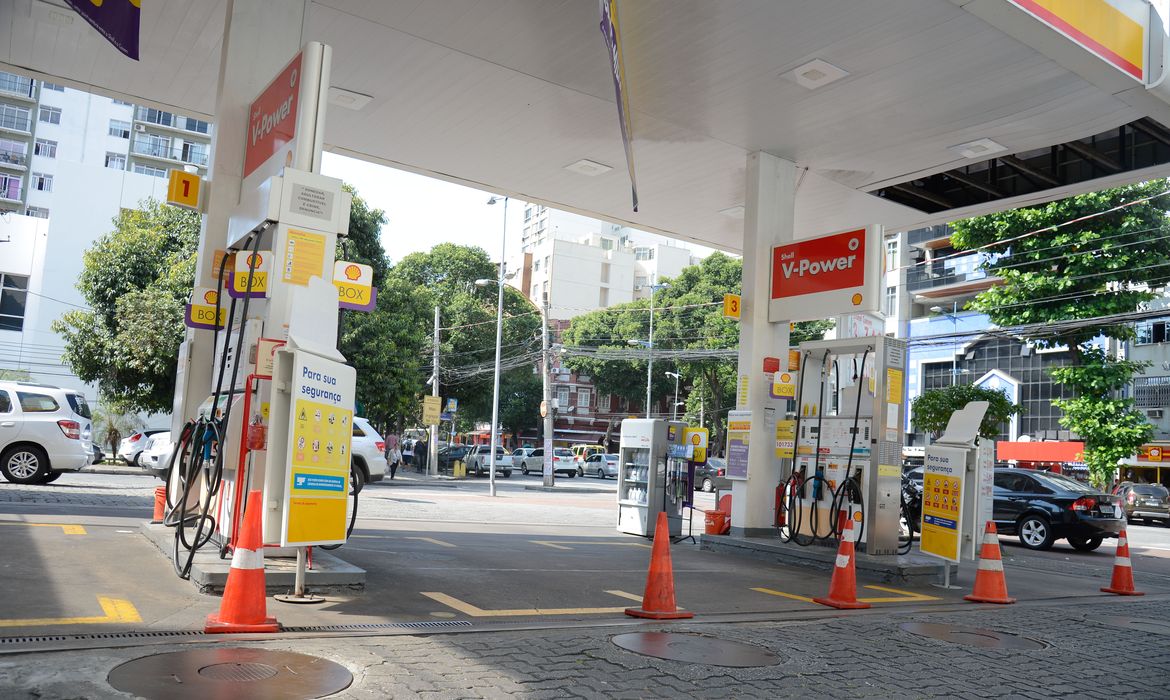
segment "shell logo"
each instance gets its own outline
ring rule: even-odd
[[[208,290],[203,296],[204,302],[209,305],[213,305],[216,304],[218,296],[217,292],[213,290]]]
[[[787,383],[791,381],[791,375],[788,373],[782,373],[780,376],[780,381],[783,383]]]
[[[258,253],[253,253],[248,255],[247,261],[247,265],[249,269],[255,270],[260,268],[262,264],[262,258]]]
[[[357,281],[361,276],[361,270],[359,266],[355,264],[350,264],[345,268],[344,273],[345,277],[351,281]]]
[[[851,301],[854,306],[858,306],[862,303],[863,299],[862,295],[860,293],[856,293],[852,296]]]

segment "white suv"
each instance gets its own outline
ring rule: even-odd
[[[92,414],[84,396],[76,391],[40,384],[0,381],[0,472],[8,481],[23,484],[39,484],[54,481],[65,471],[79,471],[90,463],[93,455],[91,446]]]
[[[358,478],[362,480],[361,484],[354,487],[358,492],[365,483],[383,480],[388,470],[388,464],[385,455],[385,442],[382,437],[370,424],[366,418],[355,416],[352,421],[353,425],[351,445],[351,456],[353,464],[357,469]]]
[[[478,478],[491,471],[491,450],[490,445],[477,445],[466,455],[465,460],[468,473],[474,473]],[[497,445],[495,470],[506,478],[510,478],[513,468],[513,459],[506,451],[504,447]]]

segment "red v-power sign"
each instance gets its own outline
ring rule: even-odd
[[[876,310],[878,301],[876,287],[880,275],[873,267],[878,257],[873,247],[881,242],[879,230],[862,228],[772,248],[772,256],[769,319],[773,321],[821,319],[847,313]]]

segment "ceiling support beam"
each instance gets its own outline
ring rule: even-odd
[[[1170,134],[1159,123],[1146,119],[1142,119],[1131,123],[1130,126],[1165,145],[1170,145]]]
[[[890,187],[890,189],[904,193],[935,205],[943,207],[943,209],[953,209],[956,205],[947,199],[939,195],[913,186],[909,184],[898,184]]]
[[[1086,160],[1094,163],[1114,172],[1121,172],[1122,166],[1111,158],[1078,141],[1071,141],[1061,144],[1066,148]]]
[[[1001,190],[995,187],[969,175],[956,170],[942,173],[944,176],[969,187],[979,190],[997,198],[1006,198],[1008,195]],[[990,168],[988,172],[990,176]]]
[[[1037,183],[1047,184],[1050,187],[1056,187],[1061,184],[1058,179],[1036,169],[1015,156],[1004,156],[997,159],[1002,163]]]

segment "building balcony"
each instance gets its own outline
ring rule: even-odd
[[[30,102],[36,102],[36,95],[35,82],[31,79],[4,72],[0,72],[0,96],[8,97],[12,97]]]
[[[23,172],[27,170],[27,155],[19,152],[5,151],[0,151],[0,167],[9,170],[14,170]]]
[[[163,161],[169,164],[178,163],[192,164],[201,167],[206,167],[208,163],[208,154],[201,151],[195,151],[179,146],[171,146],[145,141],[135,140],[131,145],[131,155]]]
[[[27,136],[31,134],[31,118],[22,118],[6,115],[0,115],[0,131],[5,131],[12,132]]]
[[[907,234],[907,241],[911,246],[928,247],[938,247],[940,243],[944,243],[949,242],[951,231],[949,225],[939,225],[918,229],[911,230]]]
[[[211,127],[208,122],[142,106],[135,106],[134,121],[185,134],[194,134],[210,138]]]

